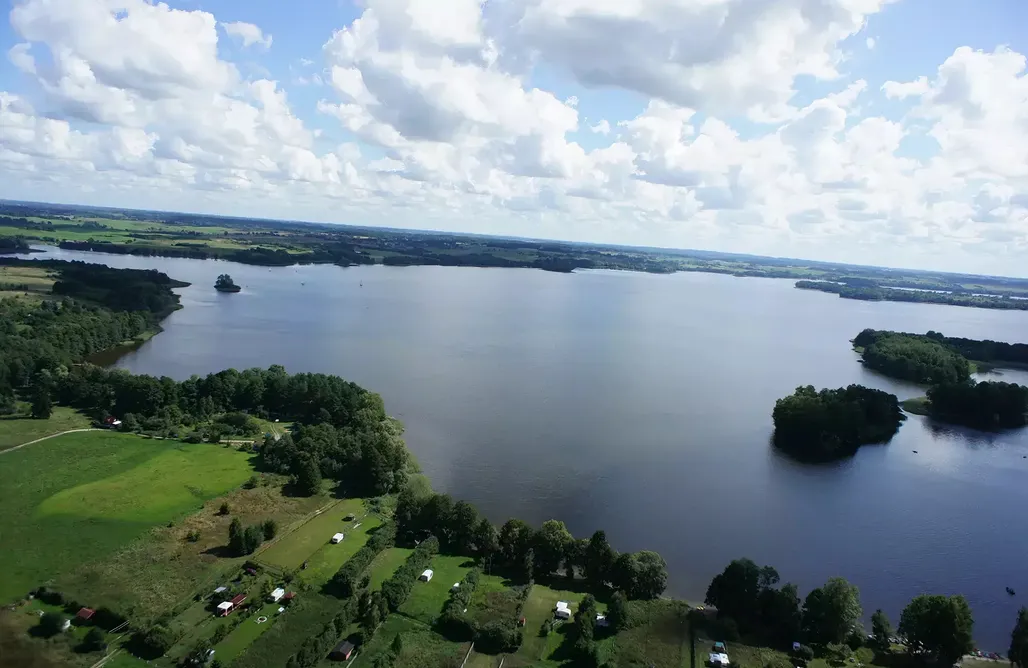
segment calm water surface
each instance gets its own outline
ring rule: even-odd
[[[116,256],[52,251],[54,257],[100,261],[116,267],[156,268],[193,285],[180,291],[184,308],[164,321],[165,331],[117,363],[129,371],[182,378],[224,369],[283,364],[288,370],[336,373],[382,394],[389,411],[406,423],[408,444],[437,489],[472,501],[497,524],[514,515],[535,523],[560,517],[578,537],[602,527],[620,550],[654,549],[669,562],[670,594],[701,600],[710,579],[732,558],[746,556],[775,567],[804,591],[840,574],[859,585],[866,613],[881,606],[896,623],[902,606],[918,593],[963,593],[977,616],[976,637],[983,647],[1005,652],[1018,606],[1028,601],[1028,432],[989,435],[937,425],[913,415],[889,446],[863,448],[854,459],[831,466],[800,465],[774,453],[768,446],[773,402],[802,384],[834,387],[856,382],[910,397],[924,392],[865,371],[847,341],[866,327],[1014,341],[1028,341],[1028,313],[917,304],[860,302],[793,288],[791,282],[700,274],[656,275],[616,272],[547,273],[531,270],[311,266],[267,269],[214,261]],[[217,275],[227,271],[244,290],[222,295],[211,288]],[[1028,383],[1025,372],[1005,372],[1005,379]],[[1006,585],[1019,591],[1018,599],[1006,596]]]

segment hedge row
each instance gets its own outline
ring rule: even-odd
[[[286,664],[286,668],[310,668],[320,663],[335,646],[339,639],[349,626],[355,615],[355,605],[353,599],[348,599],[343,605],[338,615],[322,629],[318,635],[309,637],[303,644],[298,652],[290,657]]]
[[[362,576],[373,560],[379,553],[395,544],[396,526],[390,522],[382,525],[370,535],[367,543],[356,552],[336,573],[326,587],[326,591],[338,597],[349,598],[356,592]]]
[[[439,550],[439,540],[433,536],[421,542],[403,564],[381,588],[382,595],[386,600],[391,611],[396,611],[408,597],[417,579]]]
[[[473,640],[475,633],[474,627],[465,614],[469,606],[472,595],[479,581],[479,573],[478,569],[471,569],[460,582],[460,587],[451,592],[450,598],[445,605],[439,620],[440,629],[446,637],[457,642],[464,642]]]

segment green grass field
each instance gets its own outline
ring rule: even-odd
[[[55,406],[51,418],[44,420],[38,420],[22,415],[0,417],[0,451],[8,449],[47,436],[74,429],[90,428],[90,420],[79,412],[67,407]]]
[[[450,589],[454,583],[459,582],[474,565],[474,561],[466,557],[436,555],[429,566],[434,572],[433,579],[428,582],[417,581],[406,601],[399,607],[399,613],[430,625],[438,617],[450,595]]]
[[[373,666],[377,656],[389,651],[395,637],[400,634],[404,650],[393,664],[394,668],[428,668],[448,666],[459,666],[470,648],[470,643],[460,644],[448,641],[435,633],[427,626],[404,615],[391,614],[380,626],[372,640],[363,647],[360,654],[355,662],[357,666]]]
[[[689,663],[689,646],[686,616],[687,606],[679,601],[658,600],[642,602],[630,602],[629,609],[630,627],[616,635],[612,640],[604,641],[609,645],[605,648],[618,666],[652,666],[656,668],[681,668]],[[699,665],[704,665],[709,649],[704,643],[697,642],[697,649],[700,659]],[[735,651],[731,655],[733,662],[740,660]],[[747,664],[746,668],[761,668],[764,664],[753,666]]]
[[[315,635],[338,613],[339,599],[311,592],[301,592],[285,614],[281,615],[270,628],[257,636],[232,664],[232,668],[266,668],[270,666],[285,666],[290,656],[296,652],[310,636]]]
[[[327,497],[284,497],[277,483],[251,489],[237,488],[225,495],[205,502],[203,509],[176,522],[170,527],[164,525],[150,529],[143,536],[103,559],[81,565],[54,583],[58,589],[81,600],[122,610],[132,609],[136,619],[152,619],[167,613],[175,614],[175,624],[181,623],[184,633],[209,617],[202,604],[190,603],[194,592],[208,593],[234,576],[244,558],[226,556],[223,552],[231,519],[238,518],[245,526],[273,518],[277,522],[283,535],[296,523],[327,502]],[[222,501],[230,506],[230,515],[217,514]],[[199,533],[199,539],[194,542],[186,538],[191,531]]]
[[[321,513],[291,533],[288,540],[282,540],[260,553],[259,558],[261,562],[275,567],[292,570],[298,568],[323,546],[328,545],[332,536],[339,531],[344,533],[353,526],[351,522],[343,522],[343,518],[350,513],[356,515],[359,522],[366,513],[362,499],[346,499]]]
[[[34,587],[70,572],[85,561],[102,560],[141,536],[157,524],[164,524],[197,509],[202,502],[244,482],[252,473],[248,456],[231,449],[201,444],[185,445],[170,441],[143,439],[133,435],[95,431],[64,435],[5,454],[0,465],[0,539],[6,547],[0,553],[0,600],[8,600],[24,594]]]
[[[376,557],[369,568],[370,582],[370,589],[373,591],[381,588],[382,583],[390,578],[400,565],[402,565],[413,550],[408,548],[393,547],[385,550]]]
[[[382,520],[377,516],[370,515],[363,518],[360,522],[360,527],[356,529],[349,528],[343,529],[346,537],[341,543],[337,544],[326,543],[310,556],[307,569],[299,572],[299,576],[302,581],[314,587],[319,586],[329,581],[342,565],[352,557],[367,541],[369,537],[367,532],[381,525]],[[286,540],[293,540],[291,534]]]
[[[275,603],[267,603],[259,611],[245,620],[230,632],[228,636],[215,646],[215,656],[221,660],[226,665],[240,655],[259,637],[273,626],[281,615],[277,612],[281,604]],[[264,622],[258,623],[259,619],[264,617],[268,618]]]
[[[903,410],[909,413],[919,415],[925,416],[929,415],[929,403],[927,397],[923,396],[908,399],[901,401],[900,404]]]
[[[584,596],[583,593],[564,590],[558,590],[542,585],[534,584],[523,609],[523,615],[526,619],[523,642],[516,655],[523,662],[519,665],[559,665],[561,661],[551,659],[557,653],[564,640],[564,634],[560,627],[543,638],[538,634],[545,620],[553,619],[553,611],[558,601],[568,601],[574,611]],[[597,607],[599,611],[605,610],[605,604],[598,602]]]

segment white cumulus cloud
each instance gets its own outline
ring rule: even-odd
[[[256,45],[262,48],[267,49],[271,47],[273,39],[270,34],[264,34],[260,27],[254,24],[245,22],[232,22],[221,24],[226,33],[231,37],[239,39],[244,47]]]

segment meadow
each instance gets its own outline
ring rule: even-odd
[[[0,417],[0,452],[51,435],[74,429],[85,429],[91,426],[89,418],[74,409],[55,405],[50,419],[35,419],[28,417],[29,405],[23,402],[19,402],[19,413],[13,415]]]
[[[291,570],[298,568],[323,546],[338,547],[348,550],[350,544],[331,546],[329,541],[336,532],[348,533],[354,522],[344,522],[343,518],[351,514],[358,518],[355,522],[361,522],[366,513],[363,502],[359,499],[346,499],[321,512],[291,533],[288,540],[279,541],[261,553],[260,561],[270,566]],[[349,554],[355,552],[361,545],[357,545]]]
[[[475,564],[474,560],[459,556],[435,555],[428,568],[433,570],[433,579],[428,582],[417,581],[406,601],[399,607],[398,612],[415,620],[431,625],[441,613],[443,607],[450,596],[450,588],[456,583],[461,581],[465,575]]]
[[[232,449],[202,444],[190,445],[104,431],[91,431],[62,435],[3,455],[0,471],[0,535],[6,548],[0,554],[0,570],[6,575],[0,582],[0,600],[9,600],[25,594],[34,587],[69,573],[81,563],[105,558],[144,534],[154,525],[165,524],[197,509],[203,502],[243,483],[251,474],[250,457]]]

